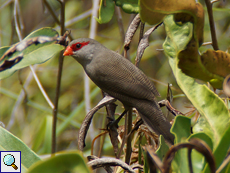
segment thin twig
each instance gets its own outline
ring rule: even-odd
[[[91,144],[91,155],[93,155],[94,148],[94,144],[97,139],[103,136],[105,136],[106,133],[108,133],[108,131],[105,131],[101,133],[95,137]]]
[[[81,125],[79,132],[78,139],[78,144],[79,150],[83,151],[83,149],[85,145],[85,138],[87,133],[93,117],[96,112],[101,108],[107,104],[114,102],[116,99],[112,98],[114,97],[109,96],[105,96],[94,108],[92,108],[86,116],[84,120]]]
[[[124,147],[126,141],[126,137],[128,136],[124,135],[123,140],[122,138],[122,142],[120,148],[120,149],[116,158],[119,159],[122,153],[122,151]],[[128,134],[127,132],[127,128],[124,128],[124,134]],[[125,124],[128,124],[126,123],[127,121],[127,116],[125,116]]]
[[[19,4],[18,0],[15,0],[14,7],[14,18],[16,31],[20,41],[22,41],[23,37],[21,32],[20,25],[18,21],[18,9],[17,11]]]
[[[10,120],[7,126],[8,131],[12,126],[14,123],[15,119],[15,115],[16,111],[23,100],[25,94],[23,88],[20,92],[19,97],[18,95],[17,101],[14,106],[12,111]],[[18,21],[18,15],[17,10],[18,8],[16,7],[20,4],[18,4],[18,0],[15,0],[14,7],[14,19],[15,27],[18,37],[20,41],[22,40],[22,36],[21,31],[19,25],[20,25]]]
[[[219,0],[212,0],[211,3],[212,4],[216,2],[219,2]]]
[[[123,168],[125,170],[132,173],[136,173],[135,172],[129,165],[118,159],[110,158],[97,158],[99,159],[92,160],[88,162],[88,166],[92,167],[94,169],[101,167],[108,166],[119,166]]]
[[[216,173],[220,173],[230,162],[230,151],[229,151],[226,158],[225,159],[221,164],[217,170],[216,169]]]
[[[121,13],[120,9],[121,8],[116,6],[115,8],[115,12],[117,19],[118,27],[120,32],[121,38],[122,43],[124,43],[125,38],[125,34],[123,22]]]
[[[205,1],[207,8],[209,18],[209,22],[211,33],[212,41],[212,45],[214,49],[215,50],[219,50],[218,46],[218,42],[217,41],[215,27],[214,20],[213,16],[212,5],[210,1],[211,0],[205,0]]]
[[[206,42],[201,45],[203,46],[212,45],[212,42]]]
[[[163,101],[159,101],[158,103],[160,107],[166,106],[166,107],[169,111],[170,112],[175,116],[180,115],[184,115],[184,114],[172,107],[172,106],[168,100],[161,100]]]
[[[100,158],[93,155],[89,155],[91,156],[87,156],[88,161],[91,161],[96,159],[100,159]],[[109,166],[104,166],[104,170],[105,169],[107,173],[113,173],[113,171],[111,167]],[[105,136],[105,135],[104,134],[104,136]]]
[[[35,80],[37,84],[45,99],[48,103],[49,105],[53,110],[54,106],[52,102],[47,94],[44,89],[43,86],[42,86],[40,81],[36,73],[35,72],[34,68],[32,67],[34,66],[29,66]]]
[[[94,17],[97,17],[99,5],[99,0],[96,0],[92,1],[93,3],[91,16],[90,27],[89,38],[95,39],[97,30],[97,22]],[[91,108],[90,101],[90,88],[89,81],[90,81],[88,76],[87,76],[85,72],[84,75],[84,92],[85,106],[85,110],[87,114],[89,112]],[[94,132],[94,126],[92,122],[92,125],[90,127],[90,131],[93,132]],[[94,138],[94,133],[90,133],[91,140],[92,139]]]
[[[15,0],[10,0],[6,1],[2,6],[1,4],[0,11],[2,9],[14,1]]]
[[[132,109],[133,108],[129,109],[127,115],[125,115],[129,118],[127,120],[127,124],[125,124],[125,125],[127,129],[125,136],[124,134],[124,139],[128,134],[127,140],[126,143],[126,152],[125,157],[125,161],[128,165],[130,162],[130,160],[132,152],[132,148],[131,144],[132,140],[132,135],[128,135],[129,134],[132,130]]]
[[[188,160],[190,173],[193,173],[192,161],[192,157],[191,152],[192,154],[192,150],[190,147],[188,150]]]
[[[92,14],[92,9],[89,10],[81,14],[66,22],[65,21],[65,26],[66,28],[69,27],[79,21],[84,19],[88,17]]]
[[[20,8],[19,4],[18,3],[17,8],[18,18],[21,31],[23,31],[25,29],[23,21],[23,19]]]
[[[27,87],[29,84],[32,78],[31,74],[29,74],[27,79],[25,83],[22,87],[23,88],[20,92],[19,96],[17,97],[17,101],[14,106],[12,111],[10,120],[7,126],[8,131],[12,126],[14,123],[15,118],[15,114],[19,106],[23,100],[25,95],[24,91],[25,87]],[[21,14],[20,12],[20,8],[18,0],[15,0],[14,7],[14,19],[15,27],[19,40],[22,41],[23,37],[22,38],[21,27],[19,27],[24,25],[19,23],[22,21],[20,19],[18,22],[18,17],[19,19]]]
[[[145,23],[143,23],[141,22],[140,28],[139,41],[140,42],[143,37],[144,33],[144,31]]]
[[[129,26],[125,36],[124,47],[124,56],[127,60],[128,56],[127,53],[130,47],[131,42],[134,35],[138,28],[141,21],[140,16],[141,15],[137,14]]]
[[[61,84],[61,80],[63,65],[63,58],[62,51],[59,56],[59,66],[58,70],[57,83],[55,99],[55,103],[53,111],[53,115],[52,130],[52,143],[51,145],[52,149],[51,153],[54,154],[56,151],[56,128],[57,120],[58,106],[60,91]],[[63,1],[59,1],[61,6],[61,16],[60,20],[61,26],[61,35],[63,35],[65,31],[65,24],[64,26],[65,18],[65,0],[61,0]]]
[[[138,68],[141,59],[145,50],[149,45],[149,38],[150,34],[158,28],[162,23],[160,23],[155,26],[146,31],[143,36],[139,42],[136,56],[135,60],[135,64]]]
[[[101,141],[100,139],[101,143],[98,151],[98,157],[101,157],[103,149],[105,139],[106,135],[103,135]],[[106,122],[106,121],[105,120],[105,122]]]
[[[45,0],[43,0],[43,2],[47,8],[53,18],[58,25],[62,24],[60,22],[60,21],[53,10],[49,3]]]

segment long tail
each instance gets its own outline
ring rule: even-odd
[[[159,106],[156,102],[154,103],[153,103],[149,101],[141,101],[138,103],[139,104],[135,106],[139,113],[141,117],[148,127],[152,130],[159,135],[161,134],[169,144],[174,144],[174,135],[170,133],[171,124],[169,122],[163,114]]]

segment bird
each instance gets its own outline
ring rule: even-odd
[[[118,53],[107,48],[97,41],[93,39],[87,38],[78,38],[78,39],[71,41],[65,50],[62,56],[71,56],[81,64],[84,70],[88,76],[98,87],[111,96],[115,98],[121,102],[124,106],[126,110],[132,108],[136,108],[140,116],[149,129],[159,135],[163,135],[163,136],[168,144],[173,145],[174,143],[174,135],[170,131],[171,125],[170,123],[163,114],[157,101],[156,96],[160,96],[157,90],[153,84],[143,72],[130,61]]]

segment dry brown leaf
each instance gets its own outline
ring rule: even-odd
[[[230,74],[230,54],[227,53],[223,51],[219,50],[216,50],[218,51],[208,49],[208,50],[201,55],[201,59],[202,63],[208,71],[212,73],[220,76],[225,77],[229,74]]]

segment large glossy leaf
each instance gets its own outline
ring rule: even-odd
[[[225,158],[228,150],[229,150],[230,146],[230,142],[229,138],[230,134],[230,127],[228,124],[228,127],[225,133],[223,133],[223,135],[220,141],[218,146],[217,146],[213,152],[215,158],[216,164],[217,169],[221,164]],[[205,170],[202,172],[209,173],[210,171],[209,167],[206,163]],[[226,171],[226,173],[228,172],[230,171]],[[223,172],[225,172],[224,170]]]
[[[78,152],[76,151],[72,151],[74,152],[68,152],[57,154],[54,156],[46,160],[38,162],[29,169],[28,173],[60,173],[69,172],[90,173],[91,171],[89,167],[87,165],[85,160],[82,155]]]
[[[170,65],[172,69],[177,82],[179,86],[185,94],[201,115],[201,117],[198,122],[193,129],[194,134],[195,133],[203,132],[207,135],[212,139],[213,147],[214,151],[219,147],[220,147],[222,139],[226,131],[229,127],[230,122],[230,118],[228,110],[224,102],[204,84],[198,84],[195,79],[188,76],[184,74],[178,66],[178,52],[184,50],[189,42],[192,38],[193,28],[192,23],[186,23],[182,25],[177,25],[172,16],[169,16],[164,19],[164,23],[166,28],[167,36],[166,40],[163,45],[164,50],[166,55],[168,56]],[[223,154],[227,152],[227,150],[223,148],[220,152]]]
[[[166,54],[169,58],[170,65],[172,69],[178,84],[182,90],[188,98],[197,109],[203,118],[202,122],[197,124],[196,128],[194,128],[194,132],[198,132],[201,131],[209,133],[214,143],[214,148],[217,146],[221,138],[221,137],[228,127],[230,120],[228,109],[223,101],[205,85],[199,84],[192,78],[182,73],[177,64],[178,60],[178,52],[184,49],[192,37],[190,33],[192,33],[192,23],[187,23],[181,26],[175,23],[172,16],[168,16],[170,17],[165,18],[164,23],[166,27],[167,37],[164,43],[163,47]]]
[[[189,76],[206,81],[211,82],[212,86],[216,88],[221,89],[224,78],[230,73],[229,68],[230,55],[222,51],[217,51],[209,50],[202,55],[201,56],[198,50],[199,46],[203,43],[204,14],[203,6],[199,3],[194,0],[168,0],[167,2],[164,0],[154,0],[150,1],[146,0],[140,0],[140,16],[143,22],[147,22],[151,24],[156,24],[162,21],[164,17],[170,14],[174,14],[174,19],[178,25],[188,22],[193,23],[193,37],[187,45],[186,44],[187,48],[178,52],[178,67],[182,69],[182,71]]]
[[[12,66],[12,67],[0,72],[0,79],[2,79],[8,77],[14,73],[17,70],[21,69],[30,65],[42,63],[46,61],[54,56],[62,50],[64,49],[64,47],[58,44],[54,44],[54,42],[48,42],[44,43],[35,45],[31,45],[19,52],[19,51],[14,53],[8,57],[4,58],[0,63],[3,63],[3,61],[8,60],[14,59],[14,58],[19,56],[19,55],[23,57],[21,61]],[[50,28],[44,28],[37,30],[32,33],[23,40],[27,40],[34,37],[43,36],[49,37],[51,38],[58,35],[57,31],[54,30]],[[7,49],[6,47],[5,47],[1,48],[0,49],[0,56],[1,58]]]
[[[99,22],[98,23],[102,24],[103,23],[107,23],[112,19],[114,12],[115,5],[113,1],[114,0],[101,0],[100,5],[99,14],[99,18],[97,18],[95,19]]]
[[[196,12],[196,1],[194,0],[151,0],[140,0],[140,15],[142,20],[148,23],[153,25],[158,23],[162,21],[164,17],[168,14],[177,13],[187,13],[195,16]]]
[[[25,144],[18,138],[2,127],[0,125],[0,150],[3,151],[21,151],[21,171],[23,172],[27,172],[28,169],[31,165],[40,160],[39,156],[38,156]]]
[[[57,31],[49,27],[45,27],[34,31],[31,33],[26,37],[25,38],[24,40],[26,40],[30,38],[41,36],[45,36],[52,37],[57,36],[59,35]]]

